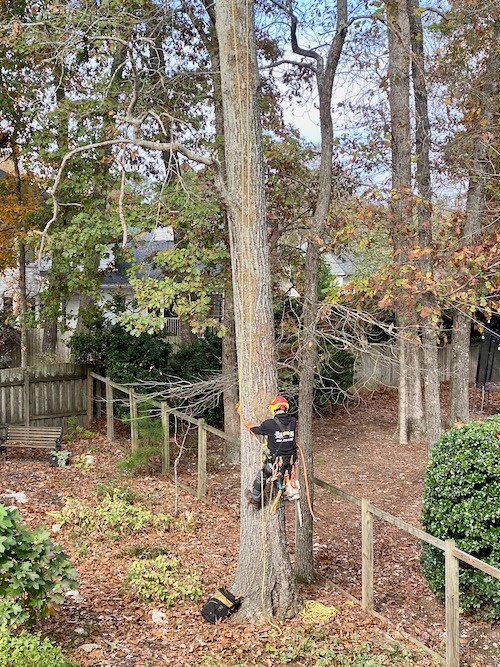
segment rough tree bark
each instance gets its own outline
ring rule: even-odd
[[[480,114],[477,120],[477,128],[474,140],[462,240],[464,245],[476,245],[481,241],[485,202],[485,190],[487,179],[487,159],[492,133],[488,131],[495,116],[498,112],[497,108],[500,85],[498,78],[500,67],[500,49],[498,45],[500,37],[500,25],[497,21],[494,29],[492,50],[488,58],[483,86],[480,92],[478,106]],[[464,311],[456,309],[454,316],[452,338],[452,353],[447,420],[447,426],[452,427],[457,420],[467,422],[469,418],[469,379],[470,319]]]
[[[428,100],[424,60],[422,20],[418,0],[407,0],[407,8],[409,20],[412,60],[412,74],[415,105],[415,134],[416,174],[419,196],[417,206],[418,236],[421,253],[419,262],[422,278],[426,283],[426,289],[422,297],[422,340],[423,362],[422,367],[425,397],[426,434],[429,454],[441,433],[440,389],[438,365],[438,350],[437,331],[431,318],[437,302],[434,286],[434,265],[432,252],[433,246],[432,207],[432,194],[430,168],[430,125],[428,109]]]
[[[313,439],[312,428],[314,393],[314,383],[317,361],[317,341],[316,330],[318,306],[318,281],[322,240],[331,202],[332,191],[333,127],[331,108],[332,91],[336,73],[348,29],[347,0],[338,0],[336,5],[337,11],[337,22],[335,34],[325,59],[317,51],[300,48],[297,39],[297,20],[291,12],[291,42],[294,53],[313,61],[319,101],[321,147],[318,194],[308,234],[305,261],[305,276],[300,354],[299,407],[298,434],[306,466],[303,475],[307,475],[307,482],[303,489],[300,500],[302,524],[296,527],[296,559],[295,570],[298,581],[311,582],[315,579],[313,551],[313,522],[305,489],[309,490],[311,506],[314,499]]]
[[[413,199],[411,189],[411,145],[409,65],[410,47],[409,20],[404,0],[394,0],[387,8],[387,25],[389,56],[389,101],[392,133],[391,138],[392,163],[391,236],[397,262],[403,266],[407,261],[409,249],[414,246]],[[406,445],[412,437],[422,435],[425,430],[420,377],[419,342],[416,334],[417,324],[415,313],[405,302],[405,295],[401,294],[396,305],[396,317],[400,339],[398,343],[399,361],[399,442]]]
[[[276,391],[276,355],[272,306],[271,279],[265,209],[262,144],[258,98],[259,82],[256,57],[253,2],[249,0],[216,0],[217,34],[219,42],[227,176],[224,197],[227,206],[232,266],[241,414],[245,420],[255,422],[266,417],[268,403]],[[283,502],[274,514],[264,509],[264,516],[247,504],[246,493],[260,464],[260,448],[255,437],[242,426],[240,430],[241,444],[241,497],[240,550],[232,589],[235,594],[245,596],[240,614],[253,621],[267,617],[282,619],[294,616],[301,603],[290,560],[286,539]]]

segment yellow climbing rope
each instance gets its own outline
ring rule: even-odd
[[[312,600],[306,600],[303,609],[298,613],[301,617],[308,621],[316,622],[322,620],[326,621],[338,613],[338,608],[331,606],[327,606],[319,602]]]

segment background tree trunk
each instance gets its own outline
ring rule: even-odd
[[[18,244],[19,251],[18,256],[19,284],[19,292],[18,290],[19,302],[20,341],[21,367],[28,367],[29,351],[28,347],[27,324],[26,318],[27,312],[27,294],[26,271],[26,249],[23,241],[21,239]],[[12,157],[14,168],[14,174],[16,197],[19,205],[22,206],[23,200],[22,184],[18,156],[18,146],[13,138],[12,145]]]
[[[307,484],[303,484],[300,501],[302,520],[302,526],[298,525],[296,533],[296,560],[295,569],[298,580],[304,582],[311,582],[315,579],[313,551],[313,518],[310,512],[305,489],[309,489],[311,507],[314,500],[313,438],[312,427],[315,376],[317,361],[317,345],[316,328],[318,308],[318,286],[321,246],[331,202],[333,165],[333,126],[331,108],[333,86],[338,65],[347,33],[347,0],[337,0],[337,22],[336,31],[325,61],[317,51],[301,49],[297,42],[295,16],[291,16],[291,39],[293,50],[297,54],[314,60],[319,101],[321,145],[321,151],[319,171],[319,188],[307,241],[300,355],[299,410],[298,433],[306,465],[303,475],[307,475]]]
[[[387,7],[387,25],[389,56],[389,101],[392,131],[391,140],[392,163],[391,236],[397,262],[402,265],[406,264],[409,250],[415,245],[415,232],[413,218],[413,204],[411,174],[410,87],[409,76],[410,42],[409,21],[404,0],[396,0]],[[419,343],[416,333],[418,324],[415,312],[405,302],[405,296],[402,292],[396,302],[396,317],[399,335],[403,338],[399,344],[399,442],[405,445],[411,438],[422,434],[425,430],[420,378]]]
[[[225,379],[223,395],[224,413],[224,432],[231,437],[238,439],[240,434],[240,420],[236,408],[236,404],[239,400],[238,387],[236,382],[237,366],[236,339],[234,317],[234,307],[232,290],[228,287],[224,296],[224,318],[225,334],[222,340],[222,374]],[[240,462],[240,445],[225,441],[224,446],[224,459],[226,463],[232,464]]]
[[[239,392],[242,418],[254,423],[266,417],[268,404],[276,391],[276,356],[264,190],[262,143],[258,97],[259,80],[256,57],[253,2],[245,0],[218,0],[216,4],[218,41],[220,49],[221,75],[227,177],[224,192],[228,215],[232,267],[238,366]],[[245,596],[240,614],[251,620],[258,620],[264,617],[287,618],[296,614],[300,605],[300,598],[291,565],[286,539],[283,502],[274,514],[264,509],[264,516],[246,503],[246,492],[260,466],[260,447],[255,437],[241,425],[241,497],[240,550],[232,589],[235,594]]]
[[[225,332],[222,342],[222,349],[221,372],[224,379],[223,399],[224,417],[224,432],[235,439],[239,438],[240,428],[240,419],[235,407],[239,399],[237,385],[234,380],[237,368],[236,339],[234,317],[234,304],[232,290],[232,280],[228,279],[224,294],[224,302],[223,321]],[[215,6],[212,0],[201,0],[209,19],[208,29],[205,22],[200,20],[190,3],[183,2],[184,9],[190,18],[205,46],[210,56],[213,88],[213,102],[215,121],[216,142],[222,178],[226,178],[225,156],[224,117],[220,73],[220,51],[216,28],[217,19]],[[238,463],[240,459],[240,449],[239,444],[225,441],[223,455],[225,462],[231,464]],[[229,234],[226,211],[224,211],[224,223],[226,242],[229,246]],[[226,268],[228,276],[231,276],[231,262]]]
[[[419,262],[422,276],[429,286],[422,296],[422,341],[423,363],[422,367],[424,384],[426,433],[429,452],[441,433],[440,385],[439,381],[438,364],[437,329],[433,322],[437,300],[433,286],[434,280],[433,245],[432,210],[432,195],[430,165],[430,127],[423,44],[423,30],[418,0],[406,0],[409,22],[412,57],[412,74],[415,105],[415,131],[416,175],[419,195],[417,207],[418,237],[421,253]]]
[[[478,104],[480,111],[476,126],[466,208],[466,212],[463,229],[463,245],[475,245],[481,241],[485,202],[485,188],[487,180],[487,160],[491,138],[488,131],[494,118],[498,113],[498,94],[500,86],[498,75],[500,68],[500,51],[498,44],[500,37],[500,23],[495,23],[493,46],[487,62],[485,79]],[[450,378],[447,420],[447,426],[451,428],[457,420],[467,422],[469,418],[469,360],[471,321],[464,311],[456,310],[454,316],[452,339],[452,361]]]

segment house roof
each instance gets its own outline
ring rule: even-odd
[[[333,275],[340,276],[351,276],[355,270],[355,266],[350,256],[343,253],[341,254],[325,253],[324,258],[330,269]]]
[[[156,240],[149,235],[139,244],[133,245],[131,249],[134,258],[134,262],[139,266],[139,275],[143,277],[159,278],[163,275],[161,269],[155,268],[148,262],[148,258],[153,258],[156,254],[173,246],[173,240]],[[118,262],[116,270],[107,272],[104,275],[101,284],[104,288],[126,287],[130,285],[127,273],[131,266],[131,262]]]

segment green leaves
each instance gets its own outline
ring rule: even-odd
[[[184,599],[194,601],[198,600],[202,592],[201,588],[202,582],[200,569],[196,566],[189,568],[181,567],[179,559],[175,557],[170,558],[161,555],[154,559],[133,561],[127,576],[127,581],[141,599],[161,603],[167,606],[171,606]]]
[[[15,635],[11,635],[5,626],[0,626],[0,667],[77,667],[75,663],[65,658],[62,653],[60,648],[54,644],[47,638],[42,638],[40,633],[29,633],[24,630]]]
[[[25,622],[31,623],[38,619],[47,617],[56,604],[63,600],[63,591],[76,587],[76,572],[71,566],[65,553],[50,540],[49,532],[42,526],[30,531],[21,521],[21,516],[17,510],[0,505],[0,621],[15,626]]]
[[[445,432],[434,447],[425,478],[422,522],[426,530],[433,535],[442,539],[454,539],[459,548],[495,566],[500,568],[500,416],[496,415],[481,422],[470,422]],[[479,617],[500,618],[500,582],[479,571],[464,566],[460,578],[462,609],[474,611]],[[428,545],[424,545],[421,560],[422,570],[432,590],[441,598],[444,594],[444,558],[442,552]]]

